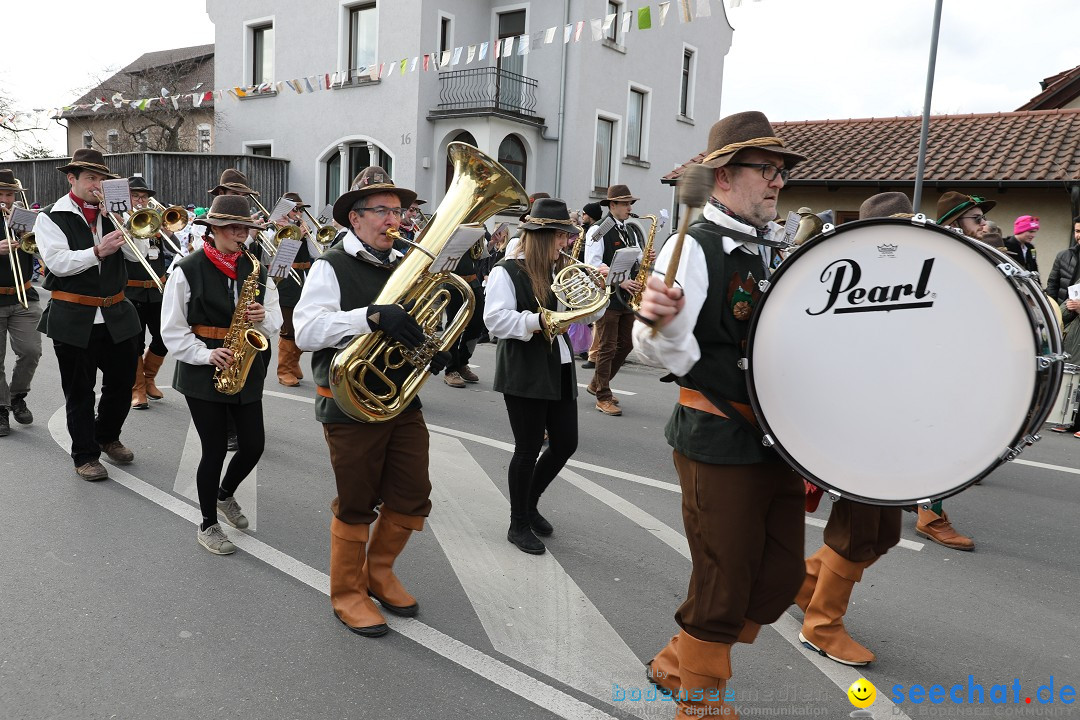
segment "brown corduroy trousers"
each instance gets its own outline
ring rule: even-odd
[[[858,563],[876,560],[899,542],[901,534],[901,508],[872,506],[842,498],[833,503],[829,518],[824,533],[824,542],[843,558]]]

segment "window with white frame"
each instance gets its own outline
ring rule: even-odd
[[[114,129],[110,129],[107,133],[107,146],[106,153],[114,153],[118,152],[119,144],[119,135],[118,131]]]
[[[598,191],[605,191],[611,184],[612,153],[615,134],[615,120],[598,116],[596,128],[596,141],[594,163],[594,188]]]
[[[452,18],[444,15],[440,17],[439,42],[439,47],[440,55],[445,52],[449,51],[453,49],[453,23]]]
[[[507,135],[500,145],[498,152],[498,160],[518,181],[522,186],[526,186],[527,154],[523,143],[516,135]]]
[[[94,136],[92,131],[84,131],[82,136],[83,148],[88,149],[92,149]]]
[[[251,61],[252,72],[251,81],[252,85],[259,85],[263,83],[272,81],[274,76],[274,32],[273,23],[250,27],[252,52]]]
[[[615,43],[619,43],[619,37],[620,19],[622,11],[622,2],[613,0],[609,0],[606,5],[605,23],[607,17],[613,15],[615,16],[614,20],[608,28],[605,34],[605,39]]]
[[[269,157],[272,155],[272,147],[268,144],[254,144],[246,146],[250,155]]]
[[[625,155],[628,159],[643,160],[648,119],[648,93],[642,89],[631,88],[629,94],[626,133]]]
[[[693,112],[694,77],[696,73],[696,54],[693,49],[684,47],[681,67],[679,109],[679,115],[686,118],[692,118]]]
[[[357,75],[360,68],[367,68],[375,63],[377,56],[377,3],[371,2],[348,7],[348,65],[350,69],[350,80]]]
[[[211,127],[206,124],[200,124],[197,129],[197,152],[202,153],[211,153],[212,144]]]

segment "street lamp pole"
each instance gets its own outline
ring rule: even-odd
[[[933,89],[938,41],[943,0],[936,0],[926,84],[919,145],[913,202],[913,206],[916,213],[920,212],[928,137],[930,112]]]

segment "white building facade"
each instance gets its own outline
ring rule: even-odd
[[[543,191],[565,199],[572,209],[604,196],[607,185],[624,183],[642,200],[635,209],[643,214],[672,207],[672,189],[660,184],[660,177],[706,147],[709,126],[718,119],[724,60],[733,34],[719,3],[712,17],[681,23],[674,1],[662,28],[654,5],[651,30],[637,30],[637,6],[606,0],[310,0],[207,0],[207,11],[216,28],[215,87],[245,87],[337,72],[348,81],[327,90],[298,94],[286,84],[281,91],[218,101],[215,146],[218,152],[264,154],[290,160],[290,187],[316,208],[334,200],[365,165],[378,164],[388,169],[397,184],[415,189],[432,210],[444,194],[450,177],[446,149],[453,140],[463,140],[498,158],[532,192]],[[451,58],[462,47],[459,63],[424,72],[423,54]],[[616,14],[600,41],[593,41],[590,20]],[[579,41],[563,42],[564,26],[584,20]],[[468,47],[489,43],[486,59],[467,63]],[[494,41],[513,37],[511,55],[494,57]],[[388,65],[380,80],[358,70],[381,63]],[[541,31],[556,27],[553,43],[543,43]],[[634,10],[630,32],[623,32],[623,15]],[[531,37],[529,52],[519,55],[523,35]],[[397,63],[408,57],[405,74]],[[413,73],[413,57],[421,58]]]

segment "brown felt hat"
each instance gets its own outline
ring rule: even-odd
[[[215,227],[236,224],[251,228],[262,229],[264,224],[253,221],[250,215],[250,205],[246,196],[217,195],[214,199],[206,215],[193,221],[193,224]]]
[[[383,168],[376,166],[369,166],[359,173],[353,181],[349,190],[341,195],[334,203],[333,212],[334,220],[341,226],[346,228],[350,227],[349,216],[350,210],[357,200],[373,194],[386,193],[392,193],[397,195],[403,208],[409,208],[418,196],[415,192],[408,189],[396,187],[388,174]]]
[[[722,167],[732,160],[741,149],[757,148],[781,155],[788,170],[807,158],[798,153],[785,149],[785,142],[776,135],[767,117],[759,111],[748,111],[731,115],[720,120],[710,128],[707,152],[701,164],[707,167],[714,168]]]
[[[128,178],[129,191],[138,191],[146,193],[149,197],[153,197],[156,195],[156,191],[148,187],[148,186],[145,180],[142,176],[133,176]]]
[[[9,169],[0,170],[0,189],[11,190],[19,191],[21,187],[16,179],[13,171]]]
[[[937,203],[937,224],[946,226],[966,211],[976,207],[987,212],[996,205],[995,201],[986,200],[977,196],[971,196],[954,191],[948,191],[940,196]]]
[[[631,194],[627,185],[617,184],[609,187],[606,198],[598,202],[603,206],[609,206],[611,201],[620,201],[634,203],[640,199]]]
[[[240,193],[244,195],[250,195],[259,196],[259,193],[250,188],[248,184],[248,177],[242,172],[232,168],[228,168],[223,171],[220,177],[218,185],[207,192],[216,196],[227,190]]]
[[[308,208],[312,206],[308,204],[304,203],[298,193],[294,192],[287,192],[282,196],[286,199],[292,201],[295,205],[294,209]]]
[[[862,219],[902,216],[910,218],[913,214],[913,208],[910,199],[903,192],[885,192],[876,194],[866,199],[860,206],[858,219]]]
[[[81,170],[89,170],[113,179],[120,177],[113,173],[105,163],[104,157],[100,151],[94,149],[80,148],[74,153],[70,162],[56,169],[61,172],[66,173]]]
[[[524,217],[520,230],[555,230],[577,235],[581,228],[572,222],[566,204],[563,200],[551,198],[538,198],[532,204],[529,212]]]

